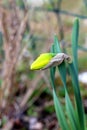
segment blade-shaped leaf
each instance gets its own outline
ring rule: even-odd
[[[70,125],[72,129],[73,130],[77,130],[79,128],[79,124],[76,117],[74,108],[72,104],[68,95],[66,84],[66,66],[64,61],[62,64],[58,66],[58,70],[59,70],[62,81],[65,89],[65,97],[67,112],[68,112],[67,115],[68,113],[67,117],[68,116],[70,121]],[[57,38],[54,42],[54,52],[61,52],[61,50],[58,41],[57,43]]]
[[[57,36],[55,36],[54,39],[54,53],[61,53],[61,50],[59,42]]]
[[[66,120],[63,110],[58,98],[57,98],[54,88],[53,90],[53,95],[55,108],[57,117],[59,122],[62,129],[63,130],[69,130],[69,127]]]
[[[70,64],[69,65],[70,75],[71,75],[73,86],[75,97],[76,104],[78,115],[78,117],[80,125],[80,129],[83,130],[84,130],[84,114],[82,102],[80,91],[78,79],[77,73],[73,63],[72,63]]]
[[[57,68],[54,67],[50,69],[50,71],[51,83],[52,88],[56,89],[55,88],[55,69]]]
[[[66,89],[65,91],[65,96],[66,106],[67,114],[69,118],[71,125],[72,130],[79,130],[80,126],[79,128],[79,122],[77,116],[75,112],[75,110],[72,104],[68,94]]]
[[[66,69],[64,61],[62,64],[58,66],[58,67],[62,81],[65,87],[66,85]],[[54,53],[61,53],[62,52],[58,41],[57,36],[55,36],[54,39]]]
[[[53,95],[55,108],[58,120],[62,129],[63,130],[68,130],[69,126],[68,126],[64,113],[62,109],[62,107],[59,100],[56,95],[55,90],[54,75],[55,77],[55,67],[54,67],[50,69],[51,81],[53,89]],[[60,52],[60,48],[58,42],[57,37],[55,37],[55,41],[53,42],[55,42],[53,46],[52,44],[51,50],[52,54],[53,52],[56,53]],[[56,50],[55,51],[55,49],[56,49]]]
[[[58,68],[62,82],[63,82],[64,87],[66,87],[66,69],[65,62],[62,63],[62,64],[58,66]]]
[[[65,100],[66,106],[67,110],[66,108],[67,112],[67,115],[70,121],[70,125],[72,129],[73,130],[77,130],[79,128],[79,124],[76,117],[74,107],[73,107],[69,97],[68,94],[66,84],[66,67],[64,62],[58,67],[60,74],[65,90]]]
[[[54,81],[55,79],[55,75],[56,67],[52,67],[50,70],[51,83],[51,85],[55,90],[55,85]],[[54,44],[53,44],[50,51],[53,53],[54,53]]]
[[[78,43],[79,29],[79,21],[80,20],[76,19],[73,25],[72,36],[72,47],[73,59],[74,65],[77,72],[78,74],[78,54],[77,56]]]

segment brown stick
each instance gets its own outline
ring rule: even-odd
[[[17,10],[15,2],[12,0],[10,4],[12,10],[10,12],[8,11],[2,11],[2,27],[4,38],[4,48],[5,56],[5,60],[3,64],[3,83],[1,89],[2,87],[3,94],[2,103],[0,105],[5,108],[5,107],[7,103],[8,98],[11,94],[11,90],[13,86],[14,88],[14,80],[16,68],[17,61],[19,56],[20,50],[20,45],[22,38],[22,36],[25,30],[28,17],[28,12],[25,16],[21,22],[20,23],[20,19],[18,15],[18,10]]]

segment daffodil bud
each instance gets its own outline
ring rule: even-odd
[[[43,69],[50,61],[55,55],[55,53],[43,53],[45,54],[41,54],[31,65],[30,69],[32,70]]]
[[[67,63],[71,63],[72,61],[70,57],[71,56],[66,55],[68,54],[62,53],[57,53],[59,54],[51,53],[43,53],[45,54],[41,54],[32,64],[30,68],[32,70],[42,69],[42,70],[46,69],[60,65],[63,61],[66,61]]]

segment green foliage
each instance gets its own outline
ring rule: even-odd
[[[73,63],[69,65],[70,72],[72,80],[73,86],[75,97],[76,105],[77,113],[79,121],[79,122],[81,126],[80,128],[84,130],[84,120],[83,109],[81,96],[79,86],[78,80],[78,76],[75,70]]]
[[[51,83],[52,87],[53,95],[54,104],[56,112],[57,117],[61,128],[63,129],[61,130],[85,130],[85,123],[84,112],[82,102],[80,90],[78,79],[78,52],[77,54],[78,48],[78,41],[79,27],[79,23],[78,19],[76,19],[73,26],[72,37],[72,54],[73,60],[69,60],[66,58],[64,59],[64,55],[61,56],[61,60],[63,59],[63,60],[61,64],[56,65],[55,67],[51,67],[50,72]],[[55,74],[57,68],[59,71],[60,77],[62,81],[64,87],[65,99],[65,107],[66,105],[65,111],[63,110],[64,106],[61,103],[59,99],[59,96],[57,96],[55,82]],[[70,98],[69,93],[67,88],[66,79],[67,69],[70,74],[71,80],[72,80],[73,88],[73,94],[75,99],[73,104]],[[57,38],[57,36],[54,37],[54,42],[51,48],[51,53],[49,53],[50,55],[53,54],[57,55],[57,53],[64,54],[61,49],[60,46],[59,42]],[[49,59],[47,55],[45,60],[50,59],[49,60],[46,64],[46,65],[50,63],[49,62],[51,63],[53,58]],[[39,65],[43,61],[43,57],[40,57],[40,59],[37,65]],[[71,62],[70,63],[66,62],[66,60]],[[58,58],[58,56],[56,60],[60,60]],[[55,64],[55,58],[53,63]],[[42,66],[41,66],[40,69],[44,67]],[[44,54],[42,55],[44,56]],[[69,56],[68,58],[70,58]]]
[[[75,98],[75,107],[72,103],[70,97],[68,93],[66,82],[66,64],[64,61],[60,66],[59,64],[58,69],[60,74],[61,80],[62,80],[65,91],[65,103],[67,116],[65,116],[65,114],[63,110],[63,106],[61,104],[59,100],[59,97],[57,97],[55,88],[55,84],[54,79],[55,75],[56,67],[55,68],[51,68],[50,71],[51,81],[53,89],[53,96],[55,108],[57,117],[59,122],[62,129],[63,130],[77,130],[77,129],[81,130],[85,130],[84,115],[83,107],[82,102],[80,90],[79,86],[78,77],[78,59],[77,55],[78,45],[78,39],[79,27],[79,23],[78,19],[76,19],[73,26],[72,39],[72,49],[73,59],[72,63],[68,64],[67,67],[68,65],[68,70],[69,70],[73,85],[74,94]],[[54,53],[60,53],[61,51],[61,47],[60,49],[59,43],[56,36],[55,37],[53,46],[52,44],[51,52]]]
[[[77,55],[78,57],[77,53],[78,47],[78,42],[79,28],[79,23],[78,19],[76,19],[73,26],[72,35],[72,50],[73,56],[72,54],[73,58],[73,61],[75,68],[78,74],[78,60],[76,59],[78,59]]]
[[[65,115],[64,114],[63,109],[58,98],[57,97],[55,90],[53,88],[53,95],[55,108],[56,110],[56,114],[62,129],[63,130],[68,130],[69,127],[68,126]]]

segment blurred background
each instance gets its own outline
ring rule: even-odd
[[[80,22],[79,39],[78,57],[79,67],[79,76],[81,91],[85,112],[86,114],[87,110],[87,53],[87,0],[46,0],[0,0],[0,130],[60,130],[56,117],[53,103],[51,87],[50,81],[49,70],[41,71],[42,70],[36,71],[31,71],[30,68],[31,63],[42,53],[49,52],[54,39],[54,35],[57,35],[60,42],[60,45],[63,51],[71,55],[71,39],[72,29],[73,23],[76,18],[79,18]],[[57,73],[55,77],[55,82],[58,95],[62,103],[64,104],[64,89],[60,78]],[[67,83],[71,98],[73,98],[72,84],[68,75]]]

